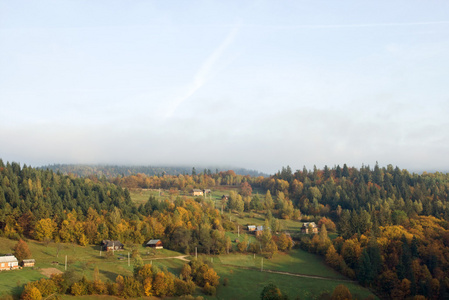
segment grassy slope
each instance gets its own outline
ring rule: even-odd
[[[270,283],[273,283],[280,288],[282,292],[287,294],[290,299],[295,299],[298,295],[302,299],[319,299],[319,295],[323,292],[332,292],[340,282],[335,281],[296,277],[257,271],[220,266],[218,264],[214,267],[222,279],[229,278],[229,286],[225,287],[221,284],[217,290],[217,298],[222,299],[260,299],[260,294],[263,288]],[[356,284],[350,283],[345,283],[353,295],[360,295],[362,299],[372,293]]]
[[[55,268],[64,272],[65,257],[67,254],[68,270],[73,270],[80,276],[85,276],[89,279],[93,278],[94,267],[98,267],[100,274],[100,279],[104,281],[114,281],[117,275],[132,275],[133,265],[133,259],[130,260],[130,267],[127,260],[128,250],[115,252],[115,256],[110,258],[106,258],[104,251],[100,257],[100,247],[94,245],[83,247],[77,245],[67,244],[60,244],[59,256],[57,254],[59,245],[52,243],[46,246],[39,242],[30,240],[28,243],[33,258],[36,259],[36,269],[25,268],[21,270],[0,272],[0,295],[11,294],[20,294],[22,290],[22,286],[27,282],[37,280],[44,277],[38,270],[45,268]],[[182,255],[179,253],[165,249],[159,250],[154,255],[145,248],[141,246],[136,246],[140,253],[145,263],[153,263],[162,269],[166,268],[177,275],[184,262],[177,260],[158,260],[158,258]],[[5,238],[0,238],[0,254],[11,253],[16,242]],[[119,257],[124,258],[119,260]]]
[[[219,286],[217,292],[217,298],[224,299],[258,299],[261,291],[265,285],[271,282],[275,284],[293,300],[298,294],[303,299],[311,299],[324,291],[332,291],[343,277],[329,268],[316,256],[300,250],[294,250],[287,254],[277,254],[270,260],[264,259],[264,269],[323,276],[333,278],[337,280],[325,280],[295,277],[285,275],[269,273],[259,271],[261,260],[259,256],[254,259],[253,255],[235,254],[217,256],[213,258],[213,265],[221,278],[221,283],[224,278],[228,278],[230,283],[229,287]],[[132,275],[132,262],[128,268],[127,261],[127,251],[117,252],[114,258],[107,259],[99,256],[98,246],[90,246],[84,247],[65,244],[60,251],[59,258],[56,257],[57,245],[52,243],[47,246],[35,241],[27,241],[32,253],[37,262],[36,266],[40,268],[55,267],[63,272],[65,255],[68,255],[68,268],[73,270],[80,276],[84,274],[88,279],[92,279],[94,267],[98,267],[100,271],[100,276],[103,281],[114,281],[117,275]],[[0,272],[0,295],[21,293],[23,284],[43,277],[38,270],[27,269],[7,272]],[[165,249],[160,251],[155,255],[148,255],[146,249],[138,247],[145,262],[154,264],[162,269],[166,268],[173,273],[178,274],[184,262],[179,260],[158,260],[155,258],[181,255],[179,253]],[[354,283],[343,283],[350,288],[352,294],[358,294],[364,297],[371,293],[367,290]],[[0,237],[0,253],[9,252],[16,242]],[[257,268],[255,270],[238,268],[238,266]],[[59,261],[58,265],[53,265],[52,261]],[[118,257],[126,258],[120,261]]]
[[[274,255],[272,259],[263,259],[263,266],[265,270],[273,270],[294,273],[319,276],[338,279],[345,279],[345,277],[326,265],[324,263],[320,257],[309,253],[299,249],[294,249],[287,254],[281,253]],[[254,256],[250,254],[247,255],[243,254],[231,254],[227,256],[220,256],[217,261],[219,261],[223,264],[256,268],[261,268],[262,260],[261,256]]]

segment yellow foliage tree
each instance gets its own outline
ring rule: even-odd
[[[47,219],[42,219],[36,222],[35,229],[35,238],[40,241],[42,241],[45,239],[51,239],[55,230],[56,226],[54,221],[49,218],[45,218]]]

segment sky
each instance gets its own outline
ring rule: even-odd
[[[303,1],[194,1],[42,0],[38,1],[0,0],[0,159],[35,166],[63,163],[210,166],[243,167],[273,174],[287,164],[293,169],[343,165],[359,167],[390,164],[413,171],[449,171],[449,1]]]

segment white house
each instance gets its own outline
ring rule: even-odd
[[[16,257],[12,255],[8,255],[6,256],[0,256],[0,270],[9,270],[18,269],[19,267],[18,261]]]

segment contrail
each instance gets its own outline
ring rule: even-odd
[[[171,104],[167,112],[166,117],[171,117],[178,107],[186,100],[190,97],[207,82],[210,73],[212,68],[216,63],[226,49],[233,41],[239,29],[239,26],[234,26],[234,27],[224,40],[212,53],[202,64],[198,71],[196,73],[193,81],[185,93]]]
[[[341,24],[319,25],[307,25],[285,26],[274,26],[266,25],[268,26],[259,25],[255,25],[247,24],[242,26],[253,27],[264,27],[272,29],[321,29],[321,28],[325,29],[330,28],[330,29],[337,28],[352,28],[375,27],[390,27],[409,26],[432,25],[442,25],[449,24],[449,21],[433,21],[431,22],[420,22],[398,23],[377,23],[355,24]]]

